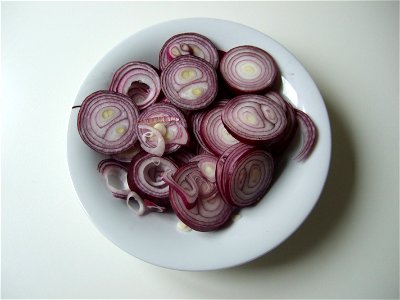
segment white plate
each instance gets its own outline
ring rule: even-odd
[[[123,202],[115,199],[106,188],[103,179],[97,171],[97,164],[103,157],[89,149],[81,140],[76,127],[77,109],[72,110],[69,125],[67,139],[69,169],[77,194],[87,213],[97,228],[109,239],[123,250],[144,261],[167,268],[183,270],[208,270],[226,268],[246,263],[270,251],[291,235],[303,222],[317,202],[325,182],[329,166],[331,151],[331,140],[329,120],[323,100],[314,82],[301,64],[281,45],[263,33],[237,23],[213,19],[196,18],[170,21],[153,26],[134,34],[117,45],[97,63],[81,86],[73,105],[79,105],[86,96],[96,90],[107,89],[114,71],[123,64],[133,60],[146,61],[158,66],[158,54],[163,43],[172,35],[183,32],[197,32],[210,38],[219,49],[226,50],[239,45],[249,44],[265,49],[274,57],[278,64],[285,84],[283,92],[295,106],[309,114],[316,123],[319,133],[318,143],[309,159],[303,163],[289,160],[278,180],[264,198],[254,207],[242,209],[240,219],[224,230],[209,233],[191,232],[184,233],[176,230],[177,218],[172,214],[151,214],[141,217],[134,215]]]

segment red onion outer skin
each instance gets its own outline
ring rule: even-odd
[[[174,174],[177,169],[177,165],[166,157],[158,157],[154,155],[145,153],[143,150],[142,152],[134,157],[129,166],[127,180],[128,178],[128,184],[131,190],[136,192],[144,199],[149,199],[158,205],[166,207],[169,207],[168,189],[168,185],[163,181],[162,176],[163,172],[170,171]]]
[[[235,208],[224,201],[219,193],[213,194],[214,196],[207,200],[199,196],[194,207],[190,209],[187,208],[178,194],[171,187],[170,192],[170,200],[172,208],[181,221],[194,230],[204,232],[217,230],[227,224]],[[178,169],[174,176],[175,181],[182,186],[186,178],[191,174],[200,172],[198,169],[197,162],[192,162]]]
[[[110,85],[109,90],[121,93],[130,97],[140,110],[145,109],[155,102],[156,102],[160,95],[161,89],[161,84],[158,71],[155,67],[148,63],[137,61],[130,62],[122,66],[115,72]]]
[[[222,120],[226,128],[237,140],[250,144],[269,144],[281,139],[286,130],[287,122],[286,114],[281,106],[277,104],[272,100],[264,96],[250,94],[252,95],[246,95],[238,96],[230,100],[225,106],[222,113]]]
[[[176,58],[161,72],[161,84],[164,95],[169,99],[171,103],[180,108],[186,110],[198,110],[206,107],[212,103],[216,97],[218,92],[218,83],[216,70],[207,62],[205,60],[189,55],[184,55]]]
[[[245,45],[233,48],[226,52],[223,56],[220,63],[220,72],[225,82],[235,94],[249,94],[264,93],[273,87],[279,76],[279,70],[272,56],[262,49],[254,46]]]
[[[133,147],[137,140],[136,132],[134,128],[139,114],[136,105],[126,96],[119,93],[108,91],[97,91],[86,97],[82,104],[78,114],[77,123],[78,131],[83,141],[91,148],[97,152],[108,155],[119,153],[129,149]]]
[[[266,150],[243,144],[239,144],[231,147],[226,155],[221,156],[220,160],[217,164],[217,186],[221,194],[226,201],[238,207],[246,207],[254,204],[260,201],[263,196],[267,193],[273,178],[274,170],[274,159]]]
[[[161,70],[165,69],[166,66],[174,59],[178,56],[185,55],[193,55],[201,58],[205,60],[211,64],[215,68],[217,68],[219,64],[219,57],[217,49],[210,39],[204,36],[197,33],[188,32],[190,33],[183,33],[175,35],[166,41],[161,50],[159,56],[159,65]],[[171,53],[176,51],[177,56]]]

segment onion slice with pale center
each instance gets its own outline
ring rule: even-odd
[[[223,109],[221,118],[223,123],[229,132],[237,139],[245,143],[254,144],[262,142],[265,143],[271,143],[282,138],[287,125],[287,119],[283,108],[272,100],[264,96],[249,94],[235,97],[228,102]]]
[[[190,55],[198,57],[203,59],[210,63],[214,68],[217,68],[219,64],[219,57],[217,49],[210,39],[204,36],[197,33],[188,32],[175,35],[168,39],[163,46],[160,52],[159,57],[159,66],[162,71],[166,66],[173,60],[179,56],[186,55]]]
[[[212,103],[217,95],[218,89],[217,73],[211,65],[203,59],[187,55],[176,57],[162,72],[161,75],[161,81],[162,89],[166,97],[176,106],[182,109],[191,110],[198,110],[206,107]]]
[[[138,110],[135,104],[126,96],[115,92],[105,91],[97,91],[86,97],[81,106],[78,114],[77,123],[78,131],[83,141],[91,148],[97,152],[108,155],[119,153],[127,150],[133,147],[137,140],[135,127],[138,117]]]
[[[279,74],[279,71],[273,58],[264,50],[260,48],[252,46],[245,45],[233,48],[225,53],[221,60],[220,67],[220,72],[227,85],[238,94],[249,93],[257,93],[266,92],[275,82]]]

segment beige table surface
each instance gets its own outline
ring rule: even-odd
[[[1,2],[1,67],[2,73],[1,146],[1,206],[2,210],[1,287],[4,298],[399,298],[399,69],[399,2],[118,2],[57,3],[53,2]],[[326,185],[319,202],[307,220],[293,236],[272,252],[246,265],[226,270],[207,272],[185,272],[169,270],[150,265],[128,255],[105,238],[90,221],[81,207],[69,177],[66,155],[66,130],[71,104],[84,78],[96,62],[118,42],[139,30],[163,21],[184,17],[211,17],[235,21],[258,29],[281,43],[301,61],[315,80],[325,100],[331,120],[333,141],[332,164]]]

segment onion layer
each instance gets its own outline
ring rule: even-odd
[[[165,68],[169,63],[171,61],[177,57],[183,55],[192,55],[203,59],[210,63],[214,68],[217,68],[219,63],[219,57],[217,49],[210,39],[204,36],[197,33],[182,33],[173,36],[165,42],[160,52],[159,57],[159,65],[161,70],[165,69]]]
[[[299,152],[294,159],[301,161],[306,159],[312,151],[316,143],[317,139],[317,128],[312,120],[307,114],[300,110],[296,109],[296,118],[299,124],[301,130],[302,138],[302,146]]]
[[[121,93],[128,96],[136,104],[139,109],[143,109],[150,106],[152,104],[158,99],[161,91],[161,85],[159,76],[154,66],[144,62],[134,61],[135,62],[130,62],[120,67],[114,74],[109,90]]]
[[[161,73],[161,81],[162,89],[166,97],[176,106],[182,109],[191,110],[196,110],[204,108],[211,104],[217,95],[218,89],[217,75],[215,70],[209,63],[202,59],[193,56],[183,55],[185,56],[180,56],[173,60]]]
[[[89,95],[83,102],[78,114],[77,125],[79,133],[83,141],[90,147],[97,152],[109,155],[119,153],[129,149],[133,147],[137,140],[135,126],[138,116],[138,110],[135,104],[126,96],[119,93],[108,91],[98,91]]]

